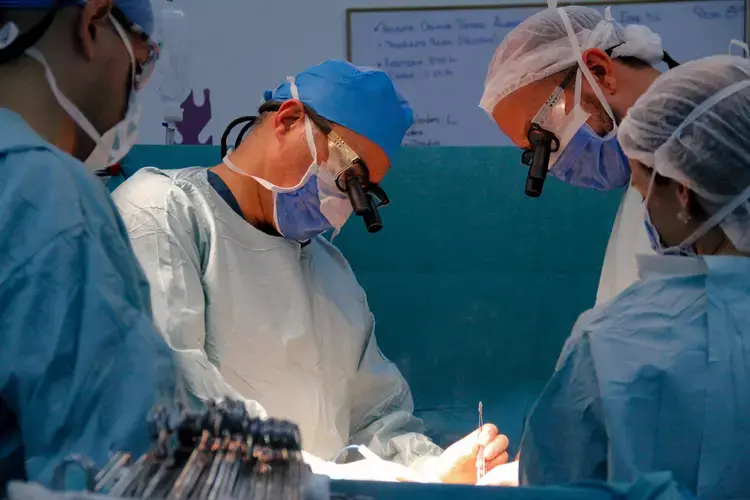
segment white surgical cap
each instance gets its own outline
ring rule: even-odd
[[[594,9],[580,6],[570,6],[557,8],[548,8],[528,18],[509,33],[499,45],[489,66],[480,106],[490,114],[498,102],[513,91],[576,65],[579,57],[574,49],[559,11],[564,10],[570,21],[581,51],[593,48],[608,50],[613,48],[612,57],[635,57],[649,64],[656,64],[663,59],[663,51],[660,37],[645,26],[639,25],[622,26],[613,21],[608,7],[604,16]]]
[[[701,205],[711,216],[729,208],[731,213],[719,224],[738,250],[746,252],[750,251],[750,134],[750,60],[733,56],[723,55],[705,58],[682,65],[660,76],[629,110],[619,129],[618,139],[626,155],[657,171],[660,175],[677,180],[695,192]]]

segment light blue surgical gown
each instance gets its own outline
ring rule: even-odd
[[[750,499],[750,258],[727,256],[710,256],[702,258],[669,257],[652,255],[638,257],[639,273],[642,279],[608,303],[581,315],[564,347],[554,374],[532,411],[521,443],[521,482],[528,484],[548,484],[591,479],[628,482],[647,472],[669,470],[680,483],[704,499]]]
[[[112,449],[144,453],[149,445],[146,423],[147,413],[162,395],[173,397],[175,368],[170,350],[152,325],[147,283],[135,259],[124,227],[104,186],[80,162],[41,139],[19,116],[7,109],[0,109],[0,497],[6,481],[26,474],[29,479],[49,483],[53,469],[72,453],[88,456],[101,467]]]
[[[364,293],[341,251],[320,236],[307,245],[261,232],[238,215],[209,183],[205,167],[166,171],[144,167],[112,194],[125,222],[136,254],[150,282],[155,321],[177,354],[191,392],[200,398],[239,397],[254,411],[292,420],[300,426],[304,450],[321,458],[331,460],[341,448],[351,443],[364,444],[380,456],[419,468],[442,450],[421,434],[423,423],[412,415],[413,403],[409,388],[396,366],[380,354],[374,334],[375,323]]]

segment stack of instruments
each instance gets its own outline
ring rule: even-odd
[[[119,499],[131,498],[205,500],[242,499],[264,500],[268,499],[301,500],[305,498],[304,487],[310,480],[312,472],[302,459],[300,431],[295,424],[284,420],[250,418],[242,403],[227,401],[218,404],[214,403],[199,413],[191,413],[179,407],[173,409],[157,408],[149,418],[149,427],[154,445],[150,452],[140,457],[133,457],[127,453],[115,453],[104,467],[97,472],[79,458],[71,461],[86,471],[89,492]],[[62,486],[70,467],[59,468],[55,482]]]

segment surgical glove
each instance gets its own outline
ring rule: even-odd
[[[483,451],[486,462],[486,469],[488,473],[497,466],[507,463],[508,457],[507,449],[509,442],[506,436],[500,434],[496,426],[491,424],[487,424],[447,448],[442,455],[431,463],[429,473],[444,483],[467,484],[475,484],[477,477],[476,465],[478,452],[483,446]]]
[[[477,481],[476,485],[499,486],[519,486],[519,461],[515,461],[498,466]]]

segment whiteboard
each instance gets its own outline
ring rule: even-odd
[[[484,111],[478,107],[489,62],[501,40],[524,19],[547,6],[378,9],[351,9],[347,11],[348,49],[349,60],[356,65],[380,68],[388,73],[415,111],[415,124],[407,133],[403,144],[410,146],[509,146],[513,143],[502,134]],[[661,36],[665,50],[679,62],[728,52],[730,39],[745,40],[745,0],[716,0],[688,1],[640,3],[624,3],[612,6],[613,17],[622,24],[645,24]],[[603,12],[604,5],[590,5]]]

